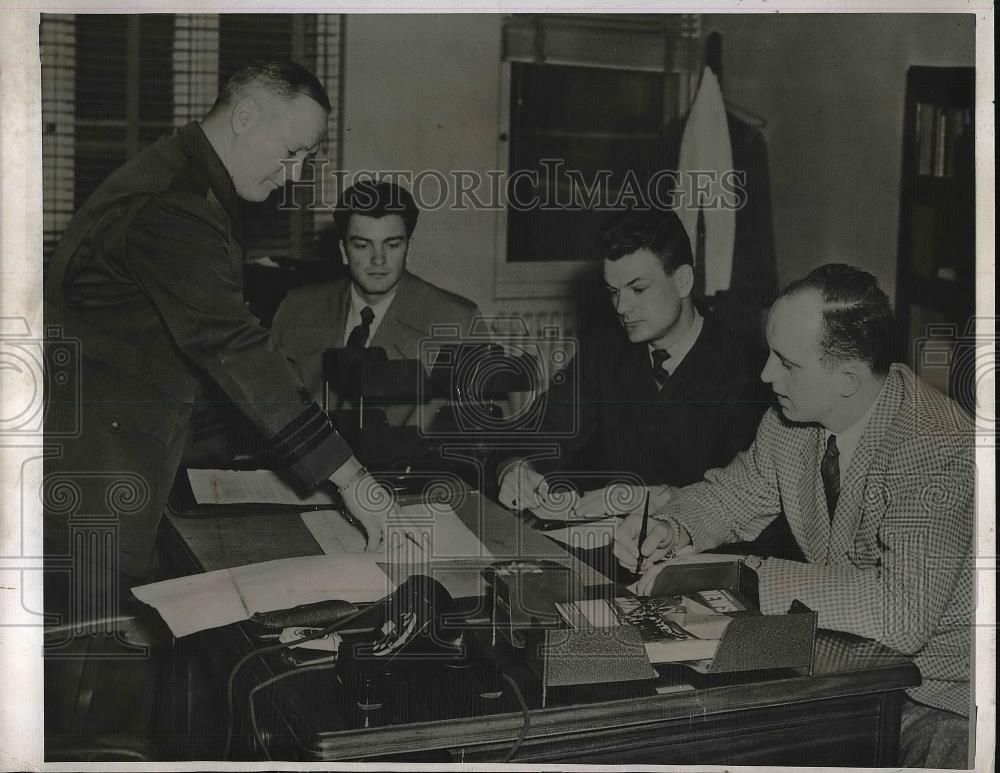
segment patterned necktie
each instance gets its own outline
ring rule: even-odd
[[[651,353],[652,359],[653,376],[657,384],[658,388],[662,389],[669,377],[669,373],[664,369],[664,362],[670,358],[670,356],[666,349],[653,349]]]
[[[351,332],[348,338],[347,345],[347,349],[360,349],[364,347],[368,340],[371,324],[374,319],[374,313],[371,307],[365,306],[360,313],[361,321]]]
[[[836,443],[836,435],[830,435],[821,463],[820,471],[826,500],[828,507],[829,515],[832,521],[839,499],[840,488],[839,450]]]

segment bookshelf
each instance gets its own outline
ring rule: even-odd
[[[975,356],[970,340],[974,333],[975,297],[974,68],[944,68],[913,66],[907,72],[904,124],[896,309],[904,339],[910,344],[904,358],[923,378],[971,410],[975,405],[974,378],[969,376],[969,360]]]

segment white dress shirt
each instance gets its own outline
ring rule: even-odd
[[[836,442],[839,455],[838,459],[839,463],[840,479],[844,480],[849,469],[855,451],[866,428],[875,407],[881,396],[881,390],[879,394],[859,420],[846,429],[836,434]],[[829,441],[829,437],[834,434],[824,428],[824,448]]]
[[[704,318],[695,310],[692,324],[686,334],[677,342],[666,350],[670,356],[663,362],[663,367],[671,376],[696,342],[703,328]],[[656,347],[648,344],[651,368],[654,364],[652,354],[654,349],[666,347]]]
[[[398,287],[374,304],[368,304],[361,297],[352,282],[350,290],[350,303],[343,336],[343,346],[346,347],[351,333],[361,322],[361,310],[367,306],[371,308],[374,314],[373,320],[370,326],[368,339],[365,345],[367,347],[374,338],[377,331],[396,294]]]

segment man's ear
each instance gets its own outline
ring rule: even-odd
[[[851,397],[859,391],[864,380],[863,367],[862,363],[854,360],[850,360],[838,366],[838,393],[845,398]]]
[[[347,267],[349,264],[344,241],[342,240],[338,240],[338,246],[342,260],[342,264]]]
[[[685,264],[678,267],[673,273],[672,278],[678,295],[683,298],[689,296],[693,290],[694,280],[693,266]]]
[[[231,126],[232,130],[235,135],[240,135],[244,133],[256,123],[260,114],[260,108],[253,96],[247,95],[238,101],[231,111]]]

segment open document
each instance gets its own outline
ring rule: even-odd
[[[311,556],[283,559],[202,573],[136,587],[131,590],[136,598],[157,610],[176,637],[249,619],[253,614],[335,599],[356,603],[376,601],[391,592],[395,586],[377,564],[375,554],[344,554],[335,556]]]
[[[386,524],[384,553],[374,554],[381,560],[397,563],[420,563],[432,560],[482,559],[492,559],[492,555],[475,534],[464,524],[450,507],[437,505],[432,508],[421,504],[400,507],[398,517],[391,518]],[[336,510],[321,510],[301,514],[303,521],[324,552],[329,555],[362,552],[365,547],[365,537]]]

